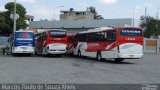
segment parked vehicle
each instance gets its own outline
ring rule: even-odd
[[[78,55],[79,57],[83,56],[94,57],[98,59],[98,60],[102,60],[103,58],[108,59],[115,59],[116,62],[120,62],[124,60],[125,59],[135,59],[142,58],[143,54],[143,32],[141,28],[131,27],[121,27],[115,28],[105,27],[101,27],[103,28],[98,28],[87,30],[89,31],[79,32],[76,36],[76,42],[74,51],[74,55]]]
[[[73,53],[75,46],[75,42],[76,44],[75,39],[75,35],[74,34],[70,34],[69,36],[68,34],[68,40],[67,53],[69,55],[73,55]]]
[[[67,34],[66,30],[58,29],[54,29],[46,31],[45,31],[41,33],[38,33],[36,36],[36,54],[43,55],[49,55],[47,54],[57,55],[59,56],[66,53],[67,44],[68,40],[67,42],[68,38],[67,40]]]
[[[30,31],[18,31],[14,32],[11,36],[9,40],[10,42],[10,47],[11,53],[12,55],[19,54],[29,54],[30,55],[34,53],[35,49],[35,45],[34,40],[35,42],[34,38],[35,38],[34,32]]]

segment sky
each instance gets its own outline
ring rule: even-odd
[[[41,19],[43,20],[45,19],[52,20],[54,19],[59,20],[60,10],[69,10],[70,8],[74,8],[75,11],[85,11],[87,7],[94,6],[96,9],[99,15],[102,15],[105,19],[109,19],[126,18],[135,18],[135,23],[139,22],[140,16],[145,15],[145,7],[147,7],[147,15],[149,15],[153,17],[156,17],[156,12],[157,14],[158,7],[160,7],[160,0],[17,0],[17,3],[19,3],[23,5],[26,9],[27,10],[27,14],[30,15],[34,16],[35,19],[33,20],[38,21]],[[14,2],[14,0],[0,0],[0,11],[4,11],[4,5],[9,2]],[[160,9],[159,11],[159,18],[160,16]],[[59,7],[59,6],[63,6],[64,7]]]

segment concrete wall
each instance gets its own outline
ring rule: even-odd
[[[60,15],[60,20],[93,20],[94,18],[94,14],[93,13],[84,11],[85,12],[76,12],[72,11],[70,12],[71,11],[64,13]]]
[[[156,52],[160,53],[160,39],[149,39],[145,38],[144,41],[144,53],[158,53]]]

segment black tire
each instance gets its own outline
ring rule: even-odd
[[[81,52],[79,49],[78,53],[78,57],[82,57]]]
[[[123,61],[125,59],[121,58],[117,58],[116,57],[115,62],[119,63]]]
[[[100,52],[98,52],[97,55],[96,59],[99,61],[102,61],[102,56]]]
[[[60,57],[61,57],[61,54],[59,54],[55,56]]]
[[[11,55],[14,56],[15,56],[15,53],[12,53],[12,47],[11,50]]]
[[[29,52],[28,56],[32,56],[31,52],[30,54]]]
[[[11,53],[12,56],[16,56],[16,54],[15,53]]]

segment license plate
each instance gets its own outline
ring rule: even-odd
[[[24,47],[20,47],[25,50],[28,48]]]
[[[133,58],[135,56],[133,55],[129,55],[130,58]]]

